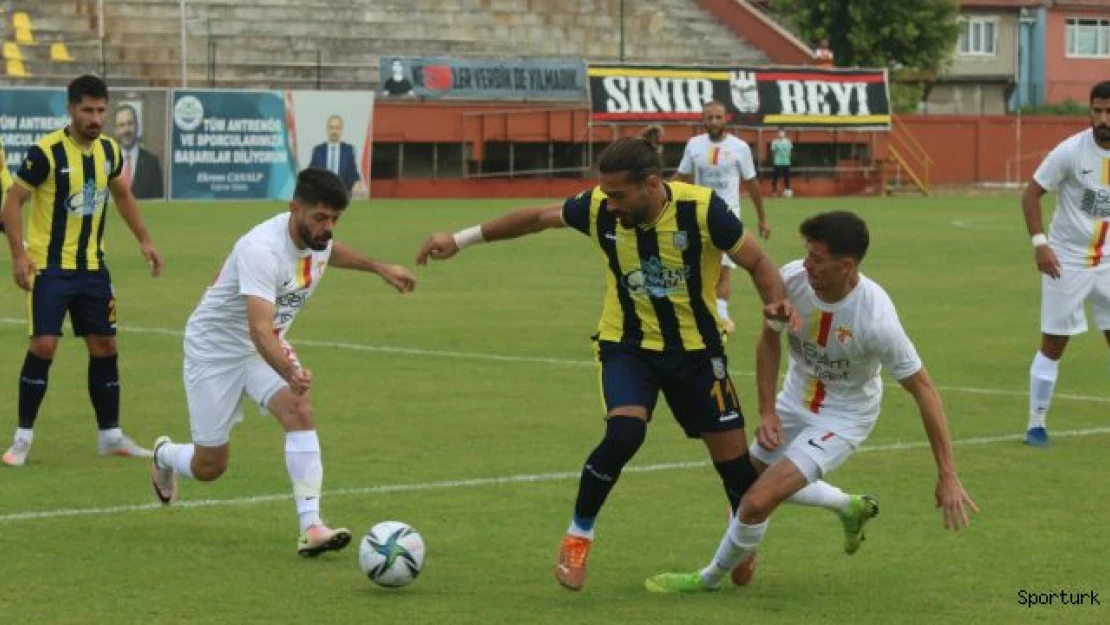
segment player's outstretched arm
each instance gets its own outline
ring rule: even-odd
[[[485,223],[450,234],[440,232],[430,235],[419,251],[416,259],[417,265],[426,265],[429,258],[436,260],[445,260],[454,256],[462,249],[475,244],[510,239],[540,232],[547,229],[564,227],[562,203],[548,206],[516,209]]]
[[[365,271],[379,275],[385,282],[401,293],[411,292],[416,287],[416,279],[408,269],[400,265],[385,263],[368,257],[336,241],[332,245],[332,250],[329,260],[329,265],[339,268]]]
[[[115,202],[118,211],[140,245],[140,251],[150,267],[152,277],[159,277],[163,266],[163,259],[153,243],[147,230],[136,200],[123,177],[119,176],[109,181],[109,189]]]
[[[958,530],[969,525],[969,511],[978,512],[979,508],[964,489],[958,476],[945,414],[940,396],[926,369],[923,367],[915,373],[899,381],[902,386],[913,396],[918,406],[923,423],[938,470],[938,476],[935,494],[937,507],[941,509],[946,529]]]
[[[781,275],[769,257],[751,237],[744,235],[739,247],[728,255],[733,261],[748,272],[764,304],[763,313],[766,319],[784,323],[791,329],[797,331],[801,326],[801,320],[792,304],[787,299]]]

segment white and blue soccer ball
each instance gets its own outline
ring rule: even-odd
[[[785,189],[783,192],[783,196],[787,198],[789,198],[793,197],[794,193],[791,189]]]
[[[409,525],[398,521],[385,521],[372,526],[362,538],[359,548],[359,562],[363,571],[371,581],[383,587],[394,588],[402,587],[412,582],[423,569],[425,557],[425,544],[421,535]]]

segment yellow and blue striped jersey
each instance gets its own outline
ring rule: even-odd
[[[0,168],[0,198],[3,198],[6,193],[13,183],[7,164],[7,158],[3,143],[0,140],[0,165],[3,165]]]
[[[591,237],[600,250],[607,267],[607,289],[603,312],[598,328],[599,340],[617,342],[651,351],[691,351],[722,348],[722,340],[716,308],[716,284],[720,273],[721,253],[732,253],[740,247],[744,234],[743,224],[721,198],[708,188],[678,182],[666,183],[668,201],[655,223],[625,229],[607,208],[607,198],[599,186],[568,199],[563,205],[563,219],[566,224]]]
[[[81,148],[69,135],[67,127],[47,135],[31,148],[17,173],[15,182],[32,193],[33,202],[28,231],[28,252],[40,270],[48,268],[95,271],[100,269],[103,256],[102,244],[109,191],[108,183],[122,173],[121,151],[115,140],[101,135],[88,149]]]

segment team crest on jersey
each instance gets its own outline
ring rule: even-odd
[[[673,234],[672,242],[675,248],[680,251],[685,251],[688,246],[688,237],[686,231],[678,231]]]
[[[711,360],[714,376],[718,379],[725,379],[726,375],[726,367],[723,358],[719,357],[713,357]]]
[[[842,325],[837,327],[835,331],[837,340],[842,346],[845,346],[853,340],[854,336],[852,330],[848,326]]]

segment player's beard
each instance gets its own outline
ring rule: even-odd
[[[724,126],[718,129],[708,128],[708,134],[711,140],[715,142],[720,140],[724,133]]]
[[[76,132],[84,139],[88,141],[94,141],[99,138],[101,131],[101,127],[92,124],[84,125],[75,122]]]
[[[1110,143],[1110,126],[1103,124],[1093,125],[1095,139],[1100,143]]]
[[[318,237],[314,237],[308,226],[302,221],[298,220],[297,224],[298,234],[306,246],[314,251],[322,251],[326,250],[328,244],[332,237],[331,233],[326,233]]]

